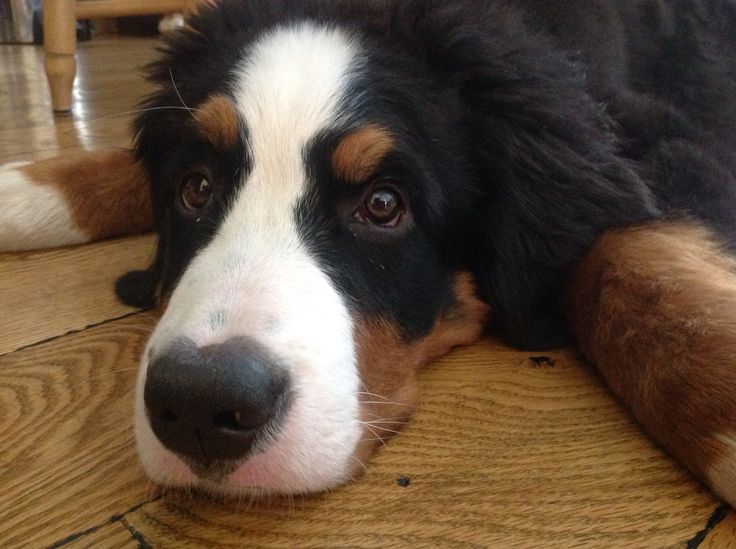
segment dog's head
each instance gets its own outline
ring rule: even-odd
[[[137,152],[148,172],[160,237],[157,257],[149,272],[128,275],[119,288],[130,297],[135,287],[139,301],[158,296],[167,308],[143,356],[136,403],[136,431],[142,463],[154,480],[173,485],[198,485],[221,493],[304,492],[328,488],[359,472],[367,455],[406,421],[417,401],[415,377],[419,365],[481,335],[490,311],[508,339],[534,347],[557,341],[563,325],[557,301],[566,271],[603,227],[639,219],[650,212],[647,194],[632,171],[617,158],[604,112],[585,94],[576,65],[548,53],[547,43],[521,35],[516,20],[504,12],[479,16],[450,3],[401,2],[396,9],[358,2],[355,8],[338,3],[237,0],[206,9],[172,40],[151,73],[158,88],[137,121]]]

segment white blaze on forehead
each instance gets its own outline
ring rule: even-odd
[[[236,86],[236,103],[248,127],[248,143],[254,164],[248,182],[251,193],[259,192],[279,203],[272,206],[280,210],[285,200],[294,201],[304,190],[306,179],[304,160],[305,146],[320,132],[337,124],[340,105],[351,77],[359,67],[356,43],[341,30],[303,24],[297,27],[279,29],[268,34],[255,43],[248,52],[246,65],[240,69]],[[266,203],[258,206],[267,209],[270,204]]]

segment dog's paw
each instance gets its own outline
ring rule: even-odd
[[[706,229],[693,223],[656,223],[613,231],[603,236],[577,269],[571,288],[569,313],[576,338],[584,354],[596,364],[611,389],[630,410],[635,418],[659,444],[733,506],[736,500],[736,259],[721,248],[716,237]]]
[[[0,166],[0,191],[4,199],[5,206],[0,214],[0,251],[18,251],[78,244],[110,237],[143,232],[152,229],[151,209],[146,174],[131,152],[124,149],[113,149],[107,151],[75,153],[35,162],[16,163]]]
[[[117,280],[115,288],[116,294],[122,303],[133,307],[146,308],[153,306],[156,300],[156,282],[154,274],[149,270],[139,270],[128,272]]]
[[[34,164],[20,162],[0,166],[0,190],[4,198],[5,206],[0,217],[0,251],[17,251],[74,244],[85,242],[89,238],[76,222],[68,201],[59,188],[42,181],[34,171]]]

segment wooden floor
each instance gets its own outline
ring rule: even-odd
[[[423,403],[410,426],[379,453],[359,483],[308,499],[243,504],[214,502],[182,494],[160,494],[145,478],[137,464],[131,427],[133,389],[138,356],[155,323],[155,313],[131,310],[114,301],[113,280],[127,269],[144,266],[152,253],[151,236],[48,252],[0,255],[0,547],[182,547],[245,546],[638,547],[723,547],[736,544],[736,515],[652,444],[608,393],[595,372],[577,360],[574,352],[554,352],[543,365],[492,340],[458,351],[428,368],[421,377]],[[0,46],[0,162],[46,156],[62,150],[126,143],[130,111],[147,88],[134,69],[151,58],[154,42],[147,40],[96,39],[82,46],[74,117],[53,119],[37,47]]]

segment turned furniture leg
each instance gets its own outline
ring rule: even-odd
[[[43,12],[45,59],[45,69],[50,88],[53,111],[60,113],[70,112],[72,103],[72,90],[76,72],[76,29],[75,0],[45,0]]]

